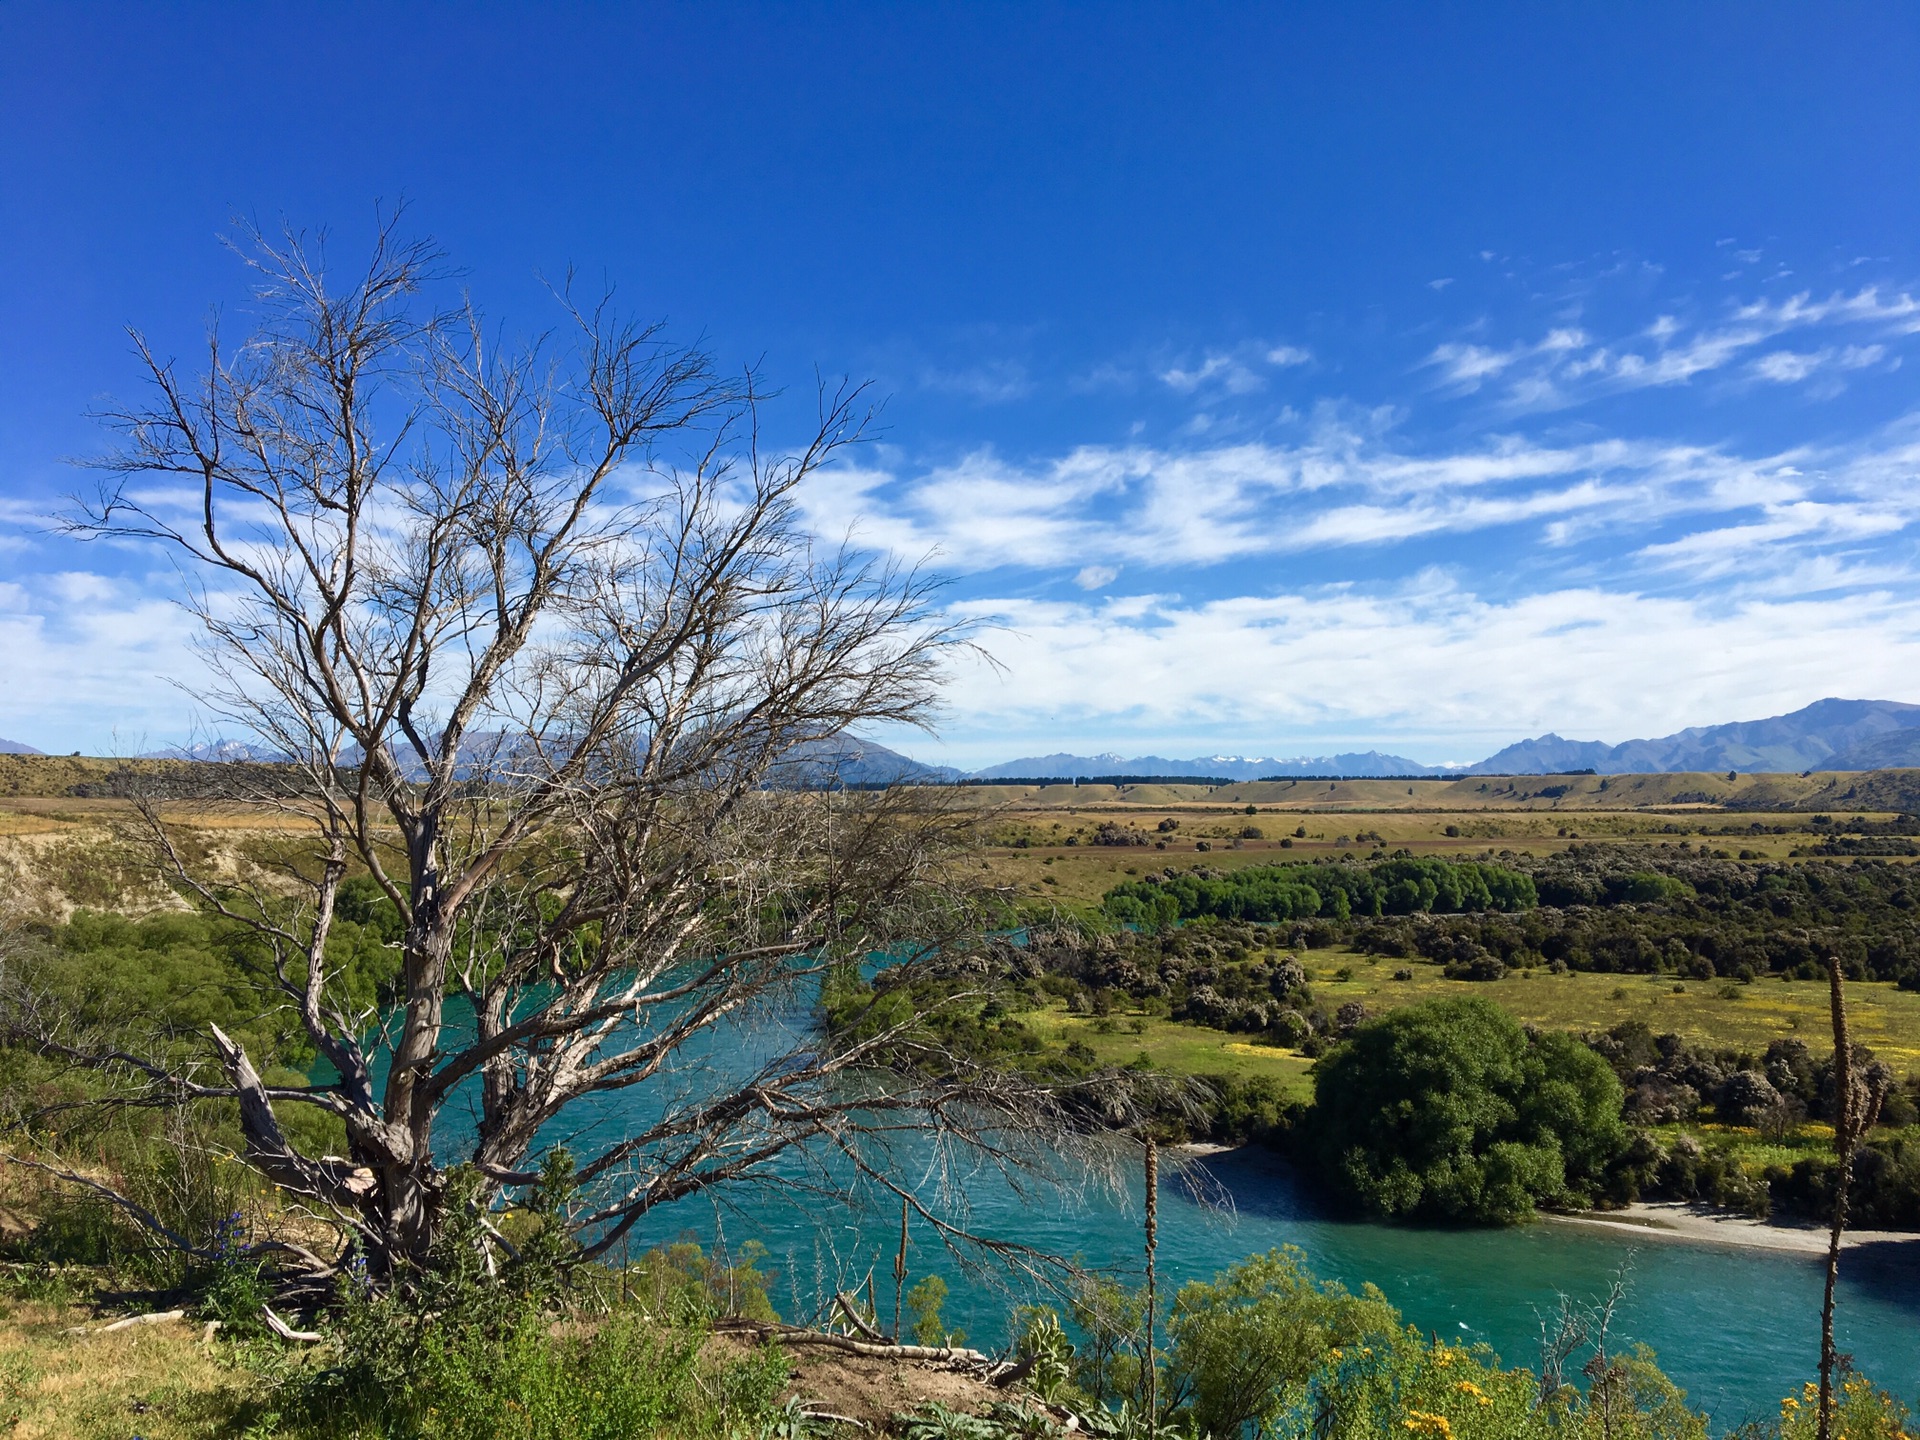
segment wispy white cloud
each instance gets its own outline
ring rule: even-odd
[[[1000,360],[954,369],[928,368],[920,373],[919,382],[923,388],[959,395],[989,404],[999,404],[1026,398],[1034,392],[1034,383],[1026,364],[1012,360]]]
[[[1251,368],[1235,357],[1218,353],[1209,353],[1196,365],[1188,369],[1175,365],[1161,372],[1159,377],[1164,384],[1181,394],[1191,394],[1210,382],[1215,382],[1230,394],[1247,394],[1262,388],[1264,381]]]
[[[190,643],[193,626],[184,611],[164,597],[168,593],[160,576],[112,577],[89,571],[70,570],[0,582],[0,654],[6,655],[7,684],[0,688],[0,735],[53,752],[81,749],[101,754],[117,731],[123,749],[140,749],[145,736],[156,736],[155,745],[185,737],[193,707],[187,693],[169,680],[191,686],[203,671]]]
[[[1660,315],[1636,332],[1601,341],[1582,328],[1562,325],[1549,329],[1542,339],[1495,346],[1476,339],[1440,342],[1427,356],[1424,365],[1438,372],[1441,388],[1470,395],[1495,381],[1505,382],[1504,400],[1522,410],[1559,409],[1594,395],[1685,385],[1744,363],[1750,378],[1780,384],[1799,384],[1819,375],[1869,368],[1889,358],[1892,342],[1920,332],[1920,298],[1868,286],[1818,299],[1806,291],[1779,300],[1761,299],[1730,305],[1718,320],[1691,324],[1671,314]],[[1755,352],[1788,334],[1833,331],[1836,340],[1809,350],[1781,348],[1757,356]],[[1842,341],[1841,332],[1866,332],[1860,339]]]
[[[1292,733],[1529,735],[1543,730],[1619,739],[1739,716],[1778,713],[1826,693],[1920,699],[1920,633],[1904,592],[1728,604],[1597,587],[1560,589],[1495,603],[1428,573],[1372,592],[1335,588],[1190,603],[1166,596],[1081,604],[981,598],[963,609],[1004,626],[989,647],[1002,669],[968,668],[955,678],[955,704],[965,720],[956,742],[991,734],[999,751],[1063,734],[1193,733],[1192,717],[1204,714],[1210,734],[1270,753]]]
[[[1480,345],[1449,342],[1437,346],[1425,363],[1440,370],[1445,384],[1462,391],[1476,390],[1486,381],[1500,376],[1518,365],[1544,358],[1550,361],[1582,349],[1588,343],[1586,334],[1578,329],[1562,327],[1551,330],[1538,342],[1497,349]]]
[[[1773,351],[1753,362],[1753,373],[1761,379],[1782,384],[1798,383],[1825,369],[1858,370],[1879,363],[1889,352],[1884,344],[1824,347],[1813,352]]]
[[[1920,489],[1896,481],[1920,468],[1920,453],[1902,431],[1851,451],[1794,451],[1747,457],[1718,447],[1615,439],[1560,446],[1509,436],[1464,449],[1419,454],[1396,448],[1378,431],[1324,418],[1297,444],[1254,442],[1179,450],[1151,446],[1081,447],[1054,459],[1017,465],[985,452],[918,474],[849,469],[822,478],[804,499],[811,522],[827,534],[852,530],[869,544],[903,554],[936,553],[942,564],[966,573],[1010,567],[1079,571],[1090,565],[1132,566],[1144,573],[1215,565],[1260,555],[1295,554],[1521,526],[1540,544],[1563,547],[1604,532],[1614,546],[1663,568],[1701,562],[1721,544],[1657,533],[1676,524],[1696,524],[1702,536],[1745,534],[1772,547],[1816,547],[1893,534],[1920,515]]]
[[[1265,388],[1266,378],[1261,372],[1262,367],[1285,369],[1310,365],[1314,358],[1312,352],[1304,347],[1284,343],[1268,345],[1249,342],[1226,350],[1207,350],[1198,361],[1185,359],[1158,369],[1155,374],[1163,385],[1184,397],[1207,389],[1233,396],[1251,395]]]

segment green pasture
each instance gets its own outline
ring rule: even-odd
[[[1494,999],[1523,1022],[1574,1032],[1605,1030],[1622,1021],[1642,1020],[1656,1033],[1678,1033],[1692,1045],[1761,1053],[1774,1038],[1801,1038],[1817,1055],[1832,1048],[1825,982],[1766,979],[1748,983],[1536,970],[1489,982],[1449,980],[1437,965],[1331,949],[1301,953],[1316,1001],[1331,1009],[1356,1000],[1376,1014],[1443,994],[1478,994]],[[1029,1030],[1049,1042],[1082,1041],[1104,1064],[1125,1065],[1143,1056],[1157,1068],[1170,1073],[1271,1077],[1304,1100],[1310,1092],[1311,1058],[1255,1039],[1137,1011],[1098,1016],[1071,1014],[1057,1002],[1019,1017]],[[1920,995],[1880,983],[1854,983],[1847,988],[1853,1037],[1904,1073],[1920,1067]],[[1405,970],[1411,979],[1392,978]]]

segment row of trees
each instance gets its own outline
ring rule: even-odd
[[[1122,924],[1161,929],[1183,920],[1210,918],[1268,923],[1321,918],[1345,921],[1352,917],[1530,909],[1538,899],[1530,877],[1502,865],[1415,858],[1404,856],[1365,865],[1310,863],[1249,867],[1217,875],[1178,870],[1113,887],[1102,901],[1107,916]]]

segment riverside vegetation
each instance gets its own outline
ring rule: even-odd
[[[1815,1132],[1832,1101],[1831,1060],[1791,1037],[1756,1052],[1683,1042],[1634,1018],[1585,1034],[1522,1024],[1486,995],[1513,981],[1451,945],[1471,927],[1512,924],[1544,938],[1567,931],[1568,918],[1539,914],[1550,870],[1393,861],[1295,870],[1228,883],[1188,876],[1165,888],[1189,914],[1142,931],[1116,923],[1033,927],[970,955],[833,974],[821,1000],[829,1030],[894,1034],[899,1012],[918,1014],[950,1046],[1047,1080],[1079,1081],[1102,1067],[1092,1045],[1027,1022],[1059,1012],[1104,1043],[1128,1043],[1134,1020],[1313,1053],[1307,1091],[1224,1075],[1164,1093],[1152,1123],[1164,1138],[1262,1139],[1383,1216],[1508,1223],[1542,1205],[1610,1204],[1638,1194],[1700,1195],[1750,1211],[1828,1205],[1833,1167]],[[789,1435],[830,1430],[834,1376],[795,1370],[804,1348],[781,1343],[775,1278],[750,1247],[730,1256],[683,1244],[622,1265],[586,1263],[558,1217],[574,1203],[570,1157],[556,1151],[525,1203],[500,1211],[462,1202],[415,1283],[381,1290],[349,1261],[334,1284],[325,1346],[288,1347],[261,1328],[272,1246],[313,1239],[300,1214],[237,1164],[230,1116],[85,1106],[91,1075],[42,1050],[0,1047],[0,1084],[19,1143],[50,1132],[188,1246],[163,1243],[102,1194],[14,1182],[3,1369],[20,1433],[116,1434],[127,1405],[146,1406],[145,1435],[314,1436]],[[1154,1357],[1162,1423],[1209,1435],[1705,1436],[1651,1355],[1608,1348],[1604,1307],[1568,1306],[1532,1369],[1406,1331],[1382,1296],[1315,1281],[1300,1255],[1275,1252],[1178,1292]],[[312,1047],[258,1002],[270,965],[250,928],[216,915],[82,915],[16,932],[8,962],[100,1033],[162,1034],[185,1048],[209,1022],[248,1039],[270,1084],[312,1068]],[[1119,1435],[1139,1433],[1146,1386],[1139,1293],[1088,1278],[1061,1304],[1016,1309],[1000,1345],[1030,1369],[1023,1389],[946,1397],[875,1416],[916,1440],[1048,1434],[1070,1412]],[[148,1335],[148,1352],[179,1353],[184,1380],[171,1384],[130,1356],[92,1396],[74,1390],[71,1369],[108,1341],[57,1336],[80,1304],[140,1293],[225,1325],[212,1350]],[[1916,1225],[1911,1080],[1888,1087],[1882,1122],[1854,1167],[1856,1223]],[[333,942],[340,971],[374,1007],[393,998],[395,911],[369,884],[348,882]],[[1575,917],[1609,935],[1637,915],[1656,933],[1688,918],[1701,889],[1657,868],[1627,853],[1591,879],[1608,917]],[[1422,969],[1440,993],[1392,1006],[1328,1005],[1298,955]],[[1212,914],[1244,894],[1293,906],[1313,878],[1345,897],[1347,913],[1260,923]],[[1845,1376],[1840,1434],[1894,1437],[1907,1422],[1896,1398]],[[906,1303],[918,1339],[942,1343],[941,1282],[929,1276]],[[1887,887],[1800,876],[1795,893],[1874,904]],[[1810,1405],[1788,1395],[1774,1429],[1783,1436],[1811,1435]],[[795,1293],[790,1318],[818,1323],[829,1308]],[[1579,981],[1542,958],[1534,985]],[[1662,946],[1652,974],[1686,975]],[[1467,910],[1498,893],[1511,909]]]
[[[1538,1206],[1620,1205],[1640,1198],[1702,1199],[1755,1216],[1779,1210],[1820,1219],[1832,1210],[1833,1060],[1790,1033],[1765,1040],[1655,1030],[1627,989],[1596,978],[1631,975],[1665,996],[1709,986],[1723,1010],[1765,1006],[1767,986],[1802,982],[1826,946],[1859,982],[1920,992],[1912,872],[1886,863],[1770,865],[1652,849],[1577,847],[1546,858],[1473,865],[1412,858],[1172,872],[1115,886],[1099,913],[1001,943],[990,958],[841,976],[826,1001],[833,1025],[870,1034],[917,1013],[949,1043],[1055,1079],[1083,1075],[1115,1061],[1155,1069],[1147,1044],[1170,1032],[1225,1032],[1235,1053],[1320,1059],[1314,1070],[1209,1070],[1203,1047],[1186,1057],[1199,1084],[1161,1106],[1158,1121],[1168,1139],[1275,1143],[1324,1183],[1382,1215],[1501,1222],[1525,1218]],[[1882,1099],[1879,1126],[1853,1166],[1849,1208],[1860,1224],[1920,1229],[1920,1072],[1913,1071],[1920,1005],[1885,1059],[1859,1043],[1854,1064]],[[1486,994],[1520,998],[1544,1016],[1567,985],[1582,997],[1558,1023],[1521,1023]],[[1305,955],[1330,983],[1310,980]]]
[[[10,1428],[19,1435],[120,1436],[133,1419],[148,1440],[193,1436],[450,1440],[618,1440],[651,1435],[791,1439],[882,1427],[908,1440],[1064,1440],[1070,1432],[1126,1440],[1195,1436],[1357,1440],[1399,1434],[1466,1440],[1707,1440],[1709,1428],[1643,1348],[1614,1346],[1608,1335],[1613,1297],[1563,1305],[1544,1322],[1537,1365],[1511,1368],[1484,1347],[1451,1343],[1407,1327],[1378,1291],[1317,1280],[1297,1250],[1254,1255],[1175,1294],[1156,1347],[1143,1347],[1143,1293],[1105,1278],[1082,1278],[1062,1303],[1019,1306],[1010,1313],[1002,1351],[1023,1377],[1016,1386],[926,1387],[942,1397],[853,1416],[835,1387],[849,1377],[806,1365],[811,1334],[778,1327],[772,1276],[749,1245],[732,1258],[680,1244],[619,1267],[583,1263],[560,1221],[573,1199],[569,1157],[554,1151],[527,1206],[488,1222],[479,1208],[457,1207],[429,1263],[409,1285],[379,1291],[351,1264],[340,1275],[327,1342],[313,1349],[280,1344],[251,1320],[262,1293],[259,1260],[219,1242],[185,1274],[171,1270],[149,1234],[91,1196],[46,1205],[1,1288],[0,1361]],[[66,1325],[92,1285],[124,1296],[160,1281],[199,1318],[225,1322],[211,1348],[183,1327],[75,1339]],[[1905,1437],[1909,1414],[1899,1399],[1848,1373],[1839,1388],[1836,1433],[1877,1440]],[[1813,1434],[1811,1393],[1784,1396],[1776,1421],[1744,1426],[1740,1440],[1805,1440]],[[931,1346],[957,1340],[942,1325],[937,1281],[907,1297],[916,1339]],[[491,1264],[487,1233],[513,1236],[511,1258]],[[855,1300],[848,1317],[871,1332],[882,1317]],[[236,1240],[249,1224],[238,1211],[215,1222]],[[1158,1423],[1145,1420],[1150,1370]]]

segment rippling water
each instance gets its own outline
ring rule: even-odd
[[[1207,1277],[1248,1254],[1287,1243],[1301,1247],[1317,1273],[1355,1286],[1372,1280],[1413,1324],[1451,1339],[1488,1342],[1510,1364],[1531,1364],[1538,1353],[1538,1316],[1565,1294],[1583,1302],[1602,1298],[1617,1275],[1627,1287],[1614,1321],[1614,1345],[1643,1342],[1655,1348],[1661,1365],[1722,1428],[1777,1412],[1777,1400],[1815,1372],[1823,1272],[1819,1259],[1725,1246],[1639,1238],[1543,1222],[1502,1230],[1440,1230],[1344,1221],[1314,1213],[1285,1168],[1264,1152],[1240,1151],[1208,1158],[1206,1168],[1232,1198],[1229,1209],[1195,1203],[1177,1179],[1163,1176],[1160,1260],[1164,1294],[1181,1281]],[[1852,1248],[1843,1258],[1837,1341],[1862,1371],[1910,1401],[1920,1398],[1920,1243]],[[803,1210],[783,1201],[741,1195],[723,1227],[730,1243],[755,1235],[769,1245],[783,1274],[773,1294],[809,1293],[815,1269],[833,1266],[858,1279],[874,1266],[885,1314],[891,1305],[890,1268],[898,1217]],[[970,1187],[973,1225],[983,1233],[1138,1272],[1142,1239],[1139,1185],[1124,1196],[1096,1193],[1058,1204],[1037,1204],[1017,1198],[996,1177],[982,1176]],[[941,1271],[952,1287],[945,1318],[988,1346],[1003,1342],[1008,1296],[960,1277],[928,1236],[913,1249],[913,1274]],[[648,1229],[653,1241],[688,1231],[711,1237],[714,1208],[693,1202],[682,1216],[663,1214]]]
[[[1602,1298],[1617,1276],[1627,1284],[1612,1330],[1615,1347],[1641,1341],[1653,1347],[1662,1367],[1721,1428],[1776,1413],[1779,1398],[1815,1374],[1823,1269],[1815,1257],[1640,1237],[1545,1222],[1500,1230],[1443,1230],[1373,1224],[1316,1213],[1287,1169],[1268,1152],[1248,1150],[1214,1156],[1201,1163],[1229,1204],[1199,1204],[1173,1174],[1163,1177],[1160,1263],[1164,1295],[1183,1280],[1204,1279],[1250,1253],[1296,1244],[1322,1277],[1378,1285],[1411,1323],[1451,1339],[1488,1342],[1508,1364],[1534,1364],[1538,1351],[1538,1317],[1564,1294],[1584,1303]],[[650,1215],[629,1242],[634,1250],[684,1237],[766,1243],[778,1272],[772,1298],[785,1312],[802,1313],[837,1282],[856,1283],[872,1271],[889,1315],[898,1209],[858,1210],[829,1202],[801,1203],[777,1187],[734,1186],[722,1199],[694,1198]],[[1018,1194],[1000,1175],[985,1171],[965,1184],[970,1226],[980,1233],[1139,1276],[1142,1238],[1140,1182],[1040,1200]],[[1843,1258],[1836,1341],[1861,1371],[1913,1403],[1920,1403],[1920,1243],[1851,1248]],[[811,1010],[799,1006],[735,1030],[702,1036],[666,1083],[685,1095],[720,1091],[741,1069],[803,1040]],[[964,1275],[931,1235],[915,1234],[912,1275],[939,1272],[950,1282],[945,1318],[988,1347],[1005,1343],[1007,1311],[1017,1296]],[[583,1156],[658,1114],[659,1094],[647,1088],[600,1098],[566,1123],[564,1140]],[[461,1102],[455,1100],[438,1143],[450,1159],[463,1152]],[[910,1144],[901,1153],[903,1180],[924,1157]]]

